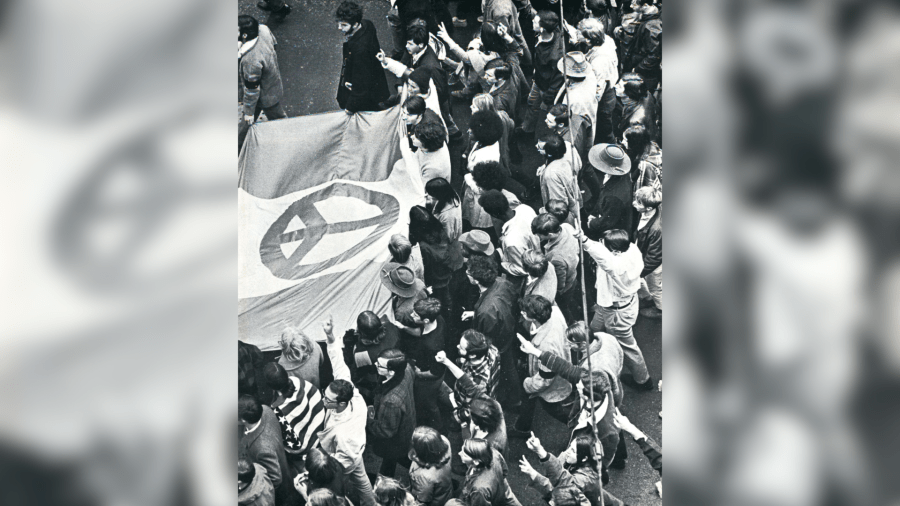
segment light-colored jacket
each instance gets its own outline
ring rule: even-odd
[[[358,389],[354,387],[353,396],[347,408],[341,413],[328,409],[325,417],[324,428],[318,435],[322,449],[339,461],[347,470],[356,465],[362,465],[362,456],[366,442],[367,406]],[[328,344],[327,349],[333,370],[334,378],[351,381],[350,371],[343,359],[340,341],[336,339],[334,343]]]
[[[563,377],[553,374],[549,379],[541,376],[540,371],[551,372],[548,368],[542,365],[538,357],[529,355],[528,360],[530,377],[526,378],[523,385],[526,392],[533,396],[539,396],[547,402],[560,402],[570,395],[573,385]],[[567,325],[564,317],[557,306],[552,306],[551,315],[549,319],[537,329],[531,343],[543,352],[548,352],[565,359],[569,358],[569,351],[566,344],[565,335]]]
[[[243,115],[253,115],[258,104],[262,108],[274,106],[281,101],[283,94],[283,86],[275,50],[276,39],[267,26],[259,24],[259,33],[254,46],[239,59],[239,88],[243,93]]]

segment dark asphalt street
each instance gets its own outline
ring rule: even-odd
[[[278,41],[277,52],[285,89],[282,105],[290,117],[338,110],[335,98],[341,63],[341,35],[333,18],[339,0],[289,0],[293,10],[283,22],[269,24]],[[653,484],[660,479],[649,465],[637,445],[628,437],[629,458],[625,470],[611,470],[610,491],[631,505],[658,505],[662,503]],[[627,387],[622,411],[633,423],[661,443],[661,392],[639,392]],[[526,477],[519,471],[518,462],[524,452],[535,467],[539,469],[537,458],[525,448],[524,440],[510,438],[510,483],[523,506],[545,504],[534,490],[528,486]],[[653,378],[661,379],[661,322],[640,317],[634,329],[637,340],[643,351]],[[547,450],[555,454],[564,449],[569,437],[568,429],[538,409],[534,430]],[[374,22],[383,48],[387,54],[393,50],[385,16],[389,7],[388,1],[361,0],[365,17]],[[239,14],[250,14],[266,24],[267,13],[257,8],[256,1],[239,0]],[[524,152],[522,172],[532,177],[539,163],[534,146]],[[467,105],[455,103],[452,110],[456,122],[464,131],[467,127],[469,110]],[[456,29],[454,37],[464,48],[476,28]],[[459,166],[454,162],[453,180],[457,188],[462,180]],[[453,158],[457,158],[462,146],[450,145]],[[509,426],[516,419],[514,414],[506,414]],[[455,4],[450,4],[451,11],[455,11]]]

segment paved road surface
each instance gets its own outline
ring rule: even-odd
[[[340,72],[342,39],[332,15],[340,2],[336,0],[289,0],[294,11],[282,22],[269,24],[278,41],[277,52],[285,88],[283,105],[289,117],[337,110],[336,89]],[[658,505],[662,503],[653,486],[659,477],[648,465],[638,446],[629,438],[627,467],[623,470],[612,470],[609,490],[630,505]],[[637,392],[626,386],[623,412],[639,427],[661,443],[661,394],[657,392]],[[653,378],[661,378],[661,325],[659,320],[648,320],[641,317],[634,329],[637,340],[643,351]],[[539,470],[536,457],[525,448],[524,440],[510,439],[510,483],[524,506],[544,504],[542,500],[528,484],[527,478],[519,471],[517,462],[524,453]],[[569,434],[565,427],[539,410],[533,427],[549,452],[557,453],[565,447]],[[388,54],[393,50],[385,17],[389,6],[388,2],[363,0],[364,18],[374,21],[382,48]],[[239,13],[252,15],[266,24],[267,13],[257,8],[255,1],[239,0]],[[539,163],[534,146],[529,146],[523,162],[523,172],[533,177]],[[453,116],[462,130],[467,128],[469,113],[467,105],[453,104]],[[474,32],[473,28],[457,29],[454,37],[464,47]],[[454,163],[453,182],[461,181],[460,168]],[[450,145],[455,155],[462,148],[458,145]],[[508,423],[515,421],[515,415],[507,414]]]

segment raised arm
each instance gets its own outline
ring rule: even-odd
[[[322,324],[327,340],[327,352],[332,366],[334,379],[338,379],[345,380],[352,383],[350,370],[343,358],[341,347],[333,333],[333,322],[330,315],[328,319]]]
[[[435,361],[440,364],[444,365],[451,373],[454,377],[458,379],[465,374],[458,366],[448,359],[444,351],[439,351],[435,357]]]

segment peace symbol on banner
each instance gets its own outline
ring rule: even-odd
[[[330,186],[311,193],[294,202],[271,226],[262,239],[260,246],[261,261],[276,277],[294,280],[303,279],[352,258],[376,241],[396,224],[399,214],[399,202],[393,196],[347,183],[335,183]],[[363,203],[376,206],[381,211],[380,215],[359,220],[328,223],[316,207],[315,203],[325,201],[333,197],[350,197]],[[363,229],[376,226],[372,232],[349,248],[342,249],[321,262],[301,264],[302,260],[328,235]],[[289,231],[291,223],[298,218],[305,227]],[[295,249],[286,251],[282,246],[288,244],[295,245],[299,242]]]

